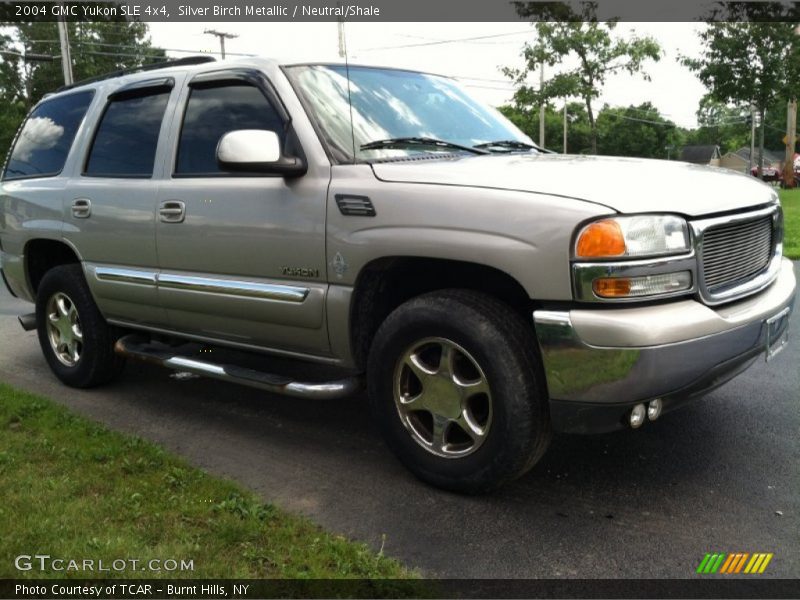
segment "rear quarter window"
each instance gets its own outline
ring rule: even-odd
[[[62,171],[76,134],[93,98],[94,90],[89,90],[45,100],[34,108],[21,127],[9,156],[3,176],[3,180],[56,176]]]

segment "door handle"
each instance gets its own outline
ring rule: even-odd
[[[159,209],[160,221],[167,223],[180,223],[184,221],[185,215],[185,203],[178,200],[170,200],[161,203]]]
[[[87,218],[91,216],[91,201],[87,198],[78,198],[73,200],[71,208],[73,217],[76,218]]]

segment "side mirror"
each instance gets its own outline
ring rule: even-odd
[[[284,156],[281,151],[280,139],[274,131],[251,129],[230,131],[222,136],[218,144],[216,154],[218,164],[223,169],[228,171],[273,174],[288,176],[300,176],[306,173],[307,167],[301,158]]]

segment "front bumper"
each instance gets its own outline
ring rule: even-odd
[[[792,262],[784,258],[778,278],[764,291],[740,301],[712,308],[693,299],[637,308],[596,308],[559,311],[537,310],[533,314],[549,392],[551,420],[555,430],[574,433],[601,433],[625,427],[630,409],[638,403],[660,398],[665,412],[726,382],[752,364],[759,355],[766,353],[768,358],[785,344],[790,314],[794,304],[796,283]]]

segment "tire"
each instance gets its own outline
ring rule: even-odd
[[[551,435],[548,406],[543,374],[532,327],[510,307],[485,294],[467,290],[445,290],[419,296],[404,303],[387,317],[374,338],[367,364],[369,400],[373,417],[387,444],[403,464],[422,480],[437,487],[464,493],[484,493],[528,472],[546,451]]]
[[[36,313],[38,338],[44,355],[53,373],[65,384],[77,388],[90,388],[109,382],[120,374],[124,365],[124,359],[113,352],[113,346],[121,333],[105,321],[93,300],[80,264],[69,264],[51,268],[42,278],[37,292]]]

